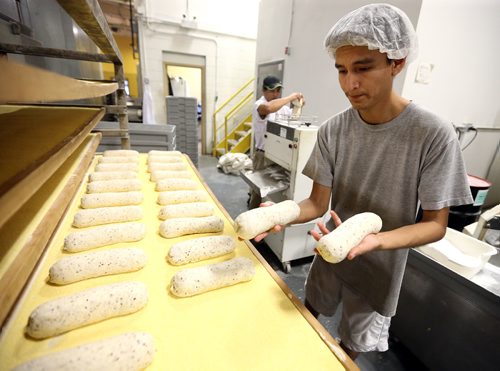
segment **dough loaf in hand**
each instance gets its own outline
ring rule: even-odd
[[[382,229],[382,220],[378,215],[370,212],[366,212],[352,216],[343,222],[331,232],[323,236],[319,241],[316,248],[323,259],[331,263],[338,263],[345,259],[351,249],[359,244],[368,234],[377,233]]]
[[[142,332],[131,332],[88,343],[33,359],[14,368],[13,371],[31,371],[35,370],[54,371],[72,371],[83,370],[87,371],[120,370],[124,370],[137,371],[142,370],[149,366],[152,362],[156,351],[154,339],[150,334]]]
[[[286,225],[297,219],[300,214],[300,207],[293,200],[288,200],[266,207],[261,207],[244,212],[235,219],[234,226],[236,232],[239,237],[243,239],[251,239],[260,234],[269,230],[277,225]]]
[[[212,236],[196,238],[174,244],[170,249],[167,258],[168,262],[174,265],[181,265],[213,258],[231,253],[235,250],[236,244],[234,240],[231,236],[221,235],[223,236]]]
[[[224,222],[219,216],[208,216],[207,217],[179,218],[169,219],[160,223],[160,235],[166,238],[172,238],[190,234],[211,233],[221,232],[224,227]]]
[[[26,332],[31,338],[42,339],[58,335],[80,327],[95,323],[111,318],[136,312],[144,307],[148,301],[148,294],[147,287],[141,282],[122,282],[92,288],[45,302],[33,310],[29,318]]]
[[[180,297],[187,297],[236,284],[242,282],[249,281],[255,276],[255,267],[250,259],[243,257],[239,257],[224,262],[206,265],[182,270],[178,272],[172,277],[170,285],[170,292],[174,295]]]
[[[117,248],[107,250],[94,252],[77,254],[72,256],[64,257],[53,264],[49,270],[49,282],[60,285],[64,285],[91,278],[109,275],[136,271],[143,268],[147,261],[147,256],[143,250],[138,248]]]

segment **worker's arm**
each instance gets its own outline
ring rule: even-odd
[[[294,93],[289,96],[275,99],[271,101],[260,104],[257,110],[261,118],[264,119],[268,115],[277,111],[287,104],[288,104],[295,100],[295,99],[300,100],[304,98],[301,93]]]
[[[328,211],[331,192],[331,188],[319,184],[314,182],[309,198],[302,201],[298,204],[301,211],[297,219],[290,224],[304,223],[324,215]],[[268,231],[259,235],[254,238],[257,242],[262,240],[270,233],[276,233],[281,231],[286,226],[278,225]]]
[[[363,239],[359,245],[350,250],[347,259],[351,260],[358,256],[374,250],[389,250],[403,248],[409,248],[418,246],[437,241],[443,238],[445,234],[448,220],[448,207],[442,209],[433,211],[429,210],[424,210],[422,220],[416,224],[404,226],[390,231],[381,232],[376,234],[370,234]],[[340,218],[332,211],[332,217],[336,225],[340,225]],[[325,226],[317,224],[323,234],[329,233]],[[314,231],[313,236],[317,241],[321,235]]]

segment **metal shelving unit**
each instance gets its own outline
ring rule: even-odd
[[[87,0],[58,0],[59,4],[78,25],[90,38],[103,53],[91,53],[42,47],[38,46],[9,44],[0,42],[0,53],[7,53],[49,57],[97,62],[111,63],[114,65],[115,77],[115,82],[118,83],[118,88],[112,99],[112,104],[104,105],[107,114],[116,114],[118,118],[118,128],[102,131],[102,136],[120,137],[122,149],[130,149],[130,139],[128,131],[128,116],[127,111],[123,60],[104,15],[97,1]]]

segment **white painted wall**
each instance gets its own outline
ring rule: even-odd
[[[152,96],[154,121],[158,124],[166,123],[166,109],[165,105],[163,60],[165,52],[200,56],[206,59],[206,105],[205,110],[207,119],[205,144],[208,152],[212,149],[212,115],[217,104],[223,102],[254,75],[258,4],[258,0],[219,0],[206,2],[202,0],[187,1],[175,0],[164,1],[160,0],[144,0],[135,2],[139,15],[139,39],[142,77],[149,80]],[[187,28],[180,26],[183,13],[190,22],[195,16],[196,28]]]
[[[404,96],[425,106],[456,124],[469,123],[485,127],[500,126],[500,70],[495,66],[500,59],[500,0],[424,0],[417,28],[420,45],[419,59],[409,67],[403,90]],[[422,84],[414,81],[419,63],[429,63],[433,65],[429,84]]]

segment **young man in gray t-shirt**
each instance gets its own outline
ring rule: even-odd
[[[334,58],[340,84],[352,107],[326,121],[319,129],[317,143],[303,172],[314,181],[310,197],[300,202],[301,214],[293,223],[302,223],[322,216],[329,210],[335,225],[355,214],[369,211],[378,214],[383,222],[382,232],[369,235],[348,253],[347,259],[337,264],[328,263],[318,255],[314,259],[306,284],[306,307],[314,314],[333,315],[341,301],[343,310],[339,331],[342,347],[353,359],[361,352],[387,350],[390,319],[395,313],[409,248],[439,240],[445,235],[449,206],[472,203],[466,172],[458,141],[451,124],[397,94],[393,87],[393,80],[416,53],[416,34],[406,14],[399,9],[386,4],[372,4],[353,11],[337,22],[326,37],[325,46]],[[332,228],[319,223],[320,232],[325,235]],[[419,203],[423,211],[421,221],[415,222]],[[317,232],[311,231],[316,241],[322,236]],[[278,231],[283,226],[276,226],[273,230]],[[255,238],[258,242],[264,234]]]

